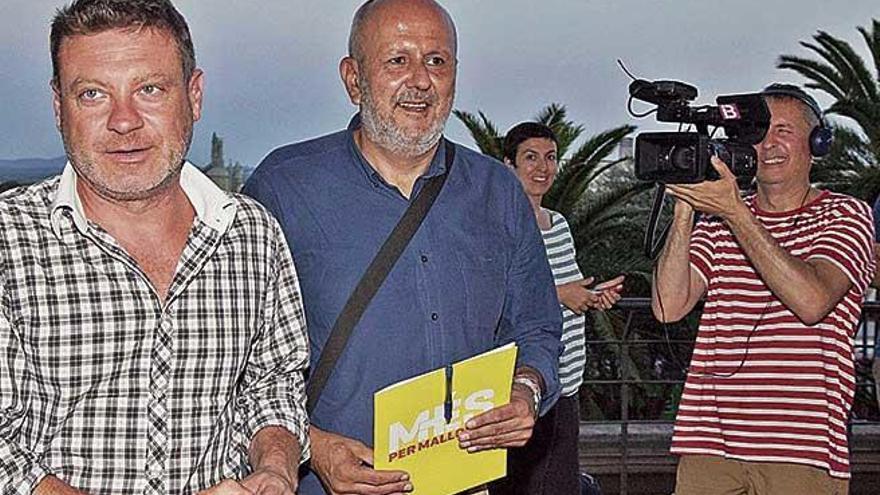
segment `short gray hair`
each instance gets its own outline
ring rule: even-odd
[[[820,118],[808,104],[796,97],[784,95],[766,95],[765,98],[767,101],[788,102],[793,102],[797,104],[801,111],[804,120],[807,124],[809,129],[812,129],[820,125]]]

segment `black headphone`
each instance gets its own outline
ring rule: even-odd
[[[809,138],[809,146],[811,155],[818,158],[826,155],[830,152],[833,141],[833,133],[826,123],[822,112],[817,102],[808,94],[796,85],[780,83],[773,83],[766,87],[761,94],[770,97],[788,97],[796,99],[809,107],[812,112],[817,116],[819,122],[817,126],[812,129]]]

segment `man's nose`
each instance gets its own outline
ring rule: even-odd
[[[411,67],[410,75],[407,82],[408,86],[421,90],[428,90],[432,84],[431,78],[427,66],[423,63],[414,63]]]
[[[136,105],[131,98],[122,98],[113,100],[111,111],[107,124],[108,129],[120,134],[126,134],[142,127],[144,122],[140,112]]]

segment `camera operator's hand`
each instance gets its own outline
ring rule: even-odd
[[[697,210],[712,215],[716,215],[726,220],[738,214],[748,213],[748,209],[741,198],[736,178],[723,161],[713,156],[710,161],[719,174],[720,178],[714,181],[706,181],[696,184],[684,184],[668,185],[667,189],[670,195],[687,203]]]

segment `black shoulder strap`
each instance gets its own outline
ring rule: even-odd
[[[307,386],[307,411],[311,414],[317,404],[318,399],[332,372],[337,360],[344,350],[354,328],[371,300],[375,295],[396,262],[421,224],[442,189],[449,174],[455,157],[455,148],[451,142],[444,138],[446,172],[428,180],[423,187],[416,199],[412,201],[402,217],[373,259],[347,301],[336,321],[317,364],[311,374]]]

